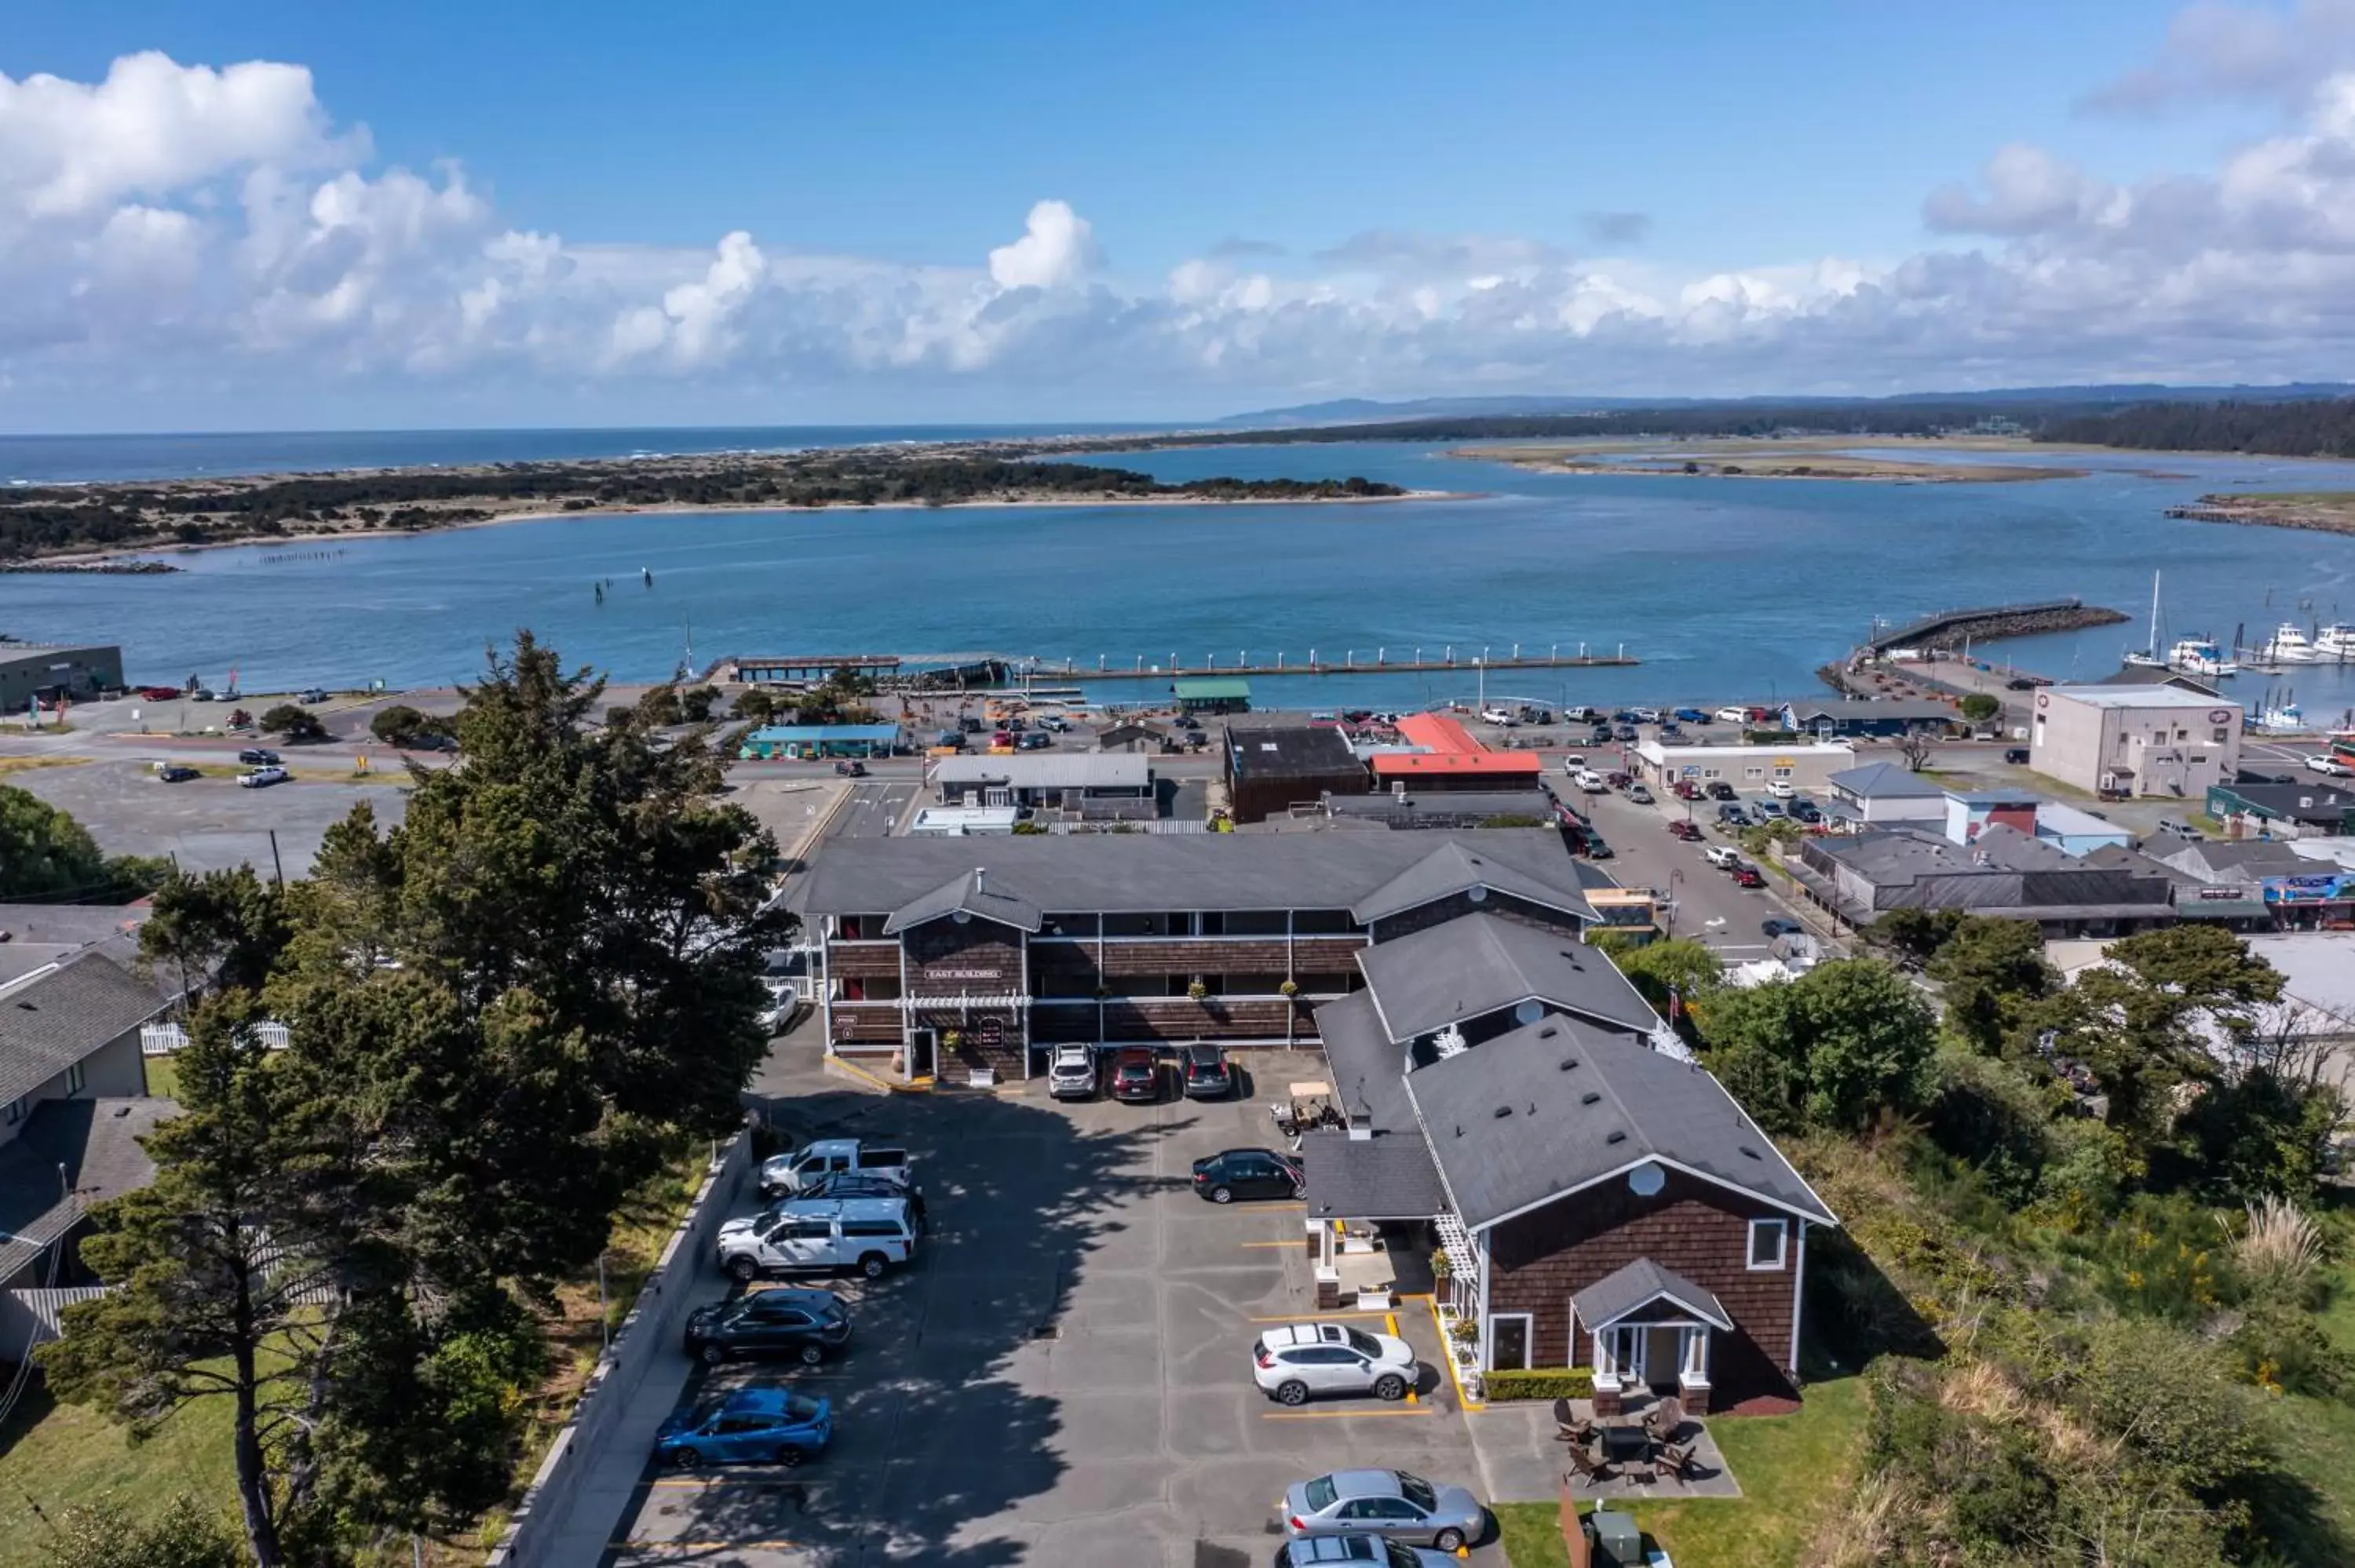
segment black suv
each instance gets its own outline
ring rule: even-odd
[[[709,1365],[732,1359],[793,1359],[813,1367],[841,1349],[850,1338],[851,1322],[839,1299],[831,1291],[780,1288],[755,1292],[697,1309],[689,1315],[685,1332],[685,1351]]]
[[[1195,1160],[1192,1169],[1193,1188],[1199,1196],[1221,1205],[1238,1198],[1265,1198],[1289,1200],[1300,1196],[1305,1181],[1301,1167],[1288,1157],[1263,1149],[1237,1149]]]
[[[265,748],[246,748],[239,752],[238,760],[241,765],[259,767],[281,765],[281,757],[276,751]]]
[[[1721,801],[1731,801],[1738,799],[1737,792],[1730,782],[1720,779],[1709,781],[1705,786],[1705,792],[1710,799]]]

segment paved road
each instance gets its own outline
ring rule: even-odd
[[[1823,936],[1831,930],[1813,911],[1780,896],[1781,883],[1770,875],[1766,889],[1743,890],[1727,874],[1708,864],[1700,853],[1708,845],[1731,842],[1714,831],[1701,842],[1685,842],[1670,837],[1666,827],[1672,816],[1683,816],[1684,802],[1669,800],[1673,813],[1663,806],[1640,806],[1617,794],[1585,796],[1572,791],[1564,797],[1594,822],[1615,854],[1599,866],[1624,885],[1653,887],[1670,894],[1678,907],[1671,920],[1671,935],[1702,940],[1731,962],[1764,957],[1769,949],[1759,923],[1771,916],[1801,919]]]
[[[890,837],[919,792],[920,785],[882,780],[869,780],[854,785],[827,824],[822,841]]]

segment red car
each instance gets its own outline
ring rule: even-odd
[[[1732,868],[1732,875],[1737,885],[1745,888],[1759,888],[1764,886],[1764,878],[1757,869],[1748,864],[1741,864]]]
[[[1672,820],[1668,825],[1668,830],[1671,836],[1682,841],[1690,842],[1700,842],[1704,836],[1702,830],[1690,820]]]
[[[1669,788],[1672,794],[1678,798],[1689,800],[1700,798],[1701,794],[1700,787],[1689,779],[1678,779],[1670,783]]]
[[[144,700],[151,702],[167,702],[180,698],[184,694],[177,688],[147,687],[139,689],[138,695]]]
[[[1133,1103],[1154,1103],[1161,1097],[1162,1075],[1157,1059],[1152,1051],[1139,1047],[1122,1049],[1114,1057],[1111,1075],[1111,1096],[1116,1100]]]

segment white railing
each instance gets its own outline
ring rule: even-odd
[[[187,1032],[178,1022],[147,1023],[141,1027],[141,1050],[143,1056],[168,1055],[186,1047],[191,1042]],[[291,1043],[290,1028],[282,1022],[267,1021],[252,1025],[253,1036],[268,1050],[286,1050]]]

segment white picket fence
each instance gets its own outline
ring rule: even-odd
[[[168,1055],[189,1045],[190,1037],[182,1026],[175,1022],[144,1024],[141,1029],[141,1049],[143,1056]],[[290,1043],[288,1025],[273,1021],[254,1025],[254,1034],[268,1050],[285,1050]]]

